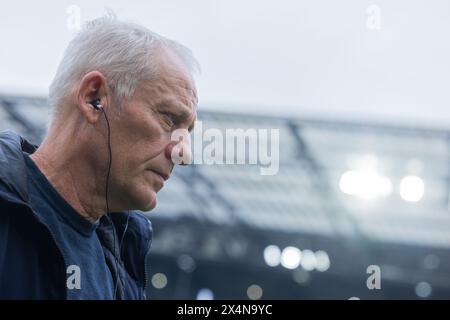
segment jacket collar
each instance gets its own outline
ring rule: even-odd
[[[14,199],[21,203],[28,203],[27,178],[26,171],[26,167],[22,152],[22,151],[32,154],[37,148],[37,146],[33,145],[14,132],[9,130],[0,132],[0,190],[10,195],[11,200]]]

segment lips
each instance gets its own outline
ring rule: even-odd
[[[165,181],[167,181],[169,179],[170,175],[156,170],[151,169],[150,171],[151,171],[160,176],[161,176],[161,178]]]

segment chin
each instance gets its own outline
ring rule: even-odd
[[[152,210],[156,207],[157,203],[156,199],[150,203],[146,206],[144,210],[140,210],[143,211],[148,211]]]
[[[143,197],[139,199],[138,204],[139,204],[137,209],[141,211],[148,211],[152,210],[156,207],[157,203],[156,191],[152,190],[151,191],[146,193]]]
[[[157,188],[147,183],[143,184],[135,185],[129,185],[121,190],[126,190],[126,194],[125,192],[121,193],[126,197],[127,208],[130,210],[148,211],[152,210],[156,207],[157,203]]]

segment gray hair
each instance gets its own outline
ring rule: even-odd
[[[140,82],[145,79],[151,79],[157,77],[157,62],[152,59],[156,49],[162,46],[166,47],[178,56],[191,74],[200,70],[199,65],[188,48],[176,42],[157,34],[138,24],[118,20],[112,13],[102,17],[88,22],[69,44],[57,69],[56,74],[49,88],[49,102],[53,110],[53,115],[57,114],[59,108],[63,103],[65,98],[70,94],[73,87],[87,73],[96,69],[105,75],[108,87],[112,92],[114,101],[122,106],[123,102],[132,97]]]

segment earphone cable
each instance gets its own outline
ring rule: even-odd
[[[117,295],[117,291],[119,280],[124,285],[122,280],[121,280],[118,262],[118,258],[116,252],[116,248],[115,244],[116,240],[116,232],[114,224],[110,216],[109,203],[108,195],[110,174],[112,163],[112,158],[111,135],[111,131],[109,122],[108,118],[104,109],[103,108],[103,113],[107,124],[108,134],[107,132],[108,138],[108,146],[109,160],[107,173],[106,180],[105,197],[106,203],[106,216],[112,228],[113,232],[113,255],[115,259],[116,271],[116,283],[115,283],[113,299],[116,300]],[[120,245],[118,249],[120,250]],[[128,220],[127,223],[128,225]],[[119,253],[120,256],[120,251]]]

